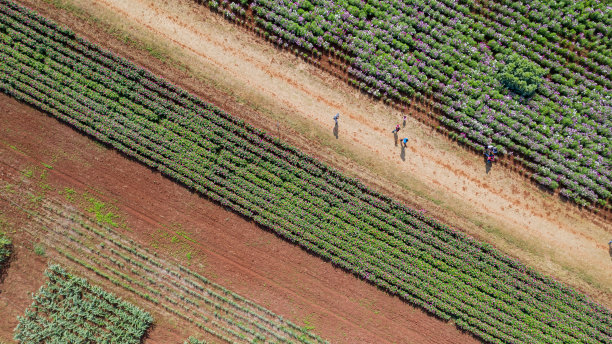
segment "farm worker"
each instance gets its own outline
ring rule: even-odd
[[[487,148],[484,154],[485,154],[486,158],[487,158],[487,162],[492,162],[494,158],[494,154],[492,152],[490,148]]]
[[[402,143],[404,147],[407,147],[408,138],[403,138]]]
[[[396,133],[400,131],[400,125],[398,124],[394,130],[393,129],[392,133]]]
[[[333,118],[336,124],[338,123],[339,115],[339,113],[337,113]]]
[[[610,245],[608,246],[612,245],[612,240],[610,240],[608,244]]]

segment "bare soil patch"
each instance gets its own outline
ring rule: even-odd
[[[123,234],[166,257],[187,265],[191,269],[300,325],[312,327],[314,332],[333,342],[358,343],[470,343],[479,341],[455,328],[453,324],[440,321],[365,282],[278,238],[273,234],[205,199],[142,165],[125,158],[114,150],[103,147],[65,125],[4,95],[0,95],[0,120],[3,124],[0,134],[0,169],[5,179],[13,179],[24,171],[45,171],[46,177],[39,196],[60,200],[67,195],[66,188],[81,194],[85,192],[114,206],[124,226]],[[41,285],[42,275],[29,270],[27,261],[18,257],[1,289],[9,285],[12,292],[19,293],[24,301],[15,305],[2,328],[1,338],[9,338],[16,322],[16,315],[22,314],[28,303],[29,292]],[[180,342],[181,322],[166,318],[151,331],[146,343],[167,343]],[[195,241],[187,243],[191,257],[184,255],[186,242],[165,241],[160,232],[183,232]],[[15,280],[31,278],[26,288],[18,288]],[[0,304],[10,302],[0,293]],[[45,269],[43,262],[38,264],[40,272]]]
[[[43,272],[47,265],[47,258],[34,253],[33,249],[37,240],[26,233],[16,232],[19,227],[27,225],[28,221],[27,214],[11,207],[5,200],[0,199],[0,216],[7,221],[7,231],[13,242],[13,251],[10,263],[6,268],[4,275],[0,283],[0,325],[0,342],[13,343],[13,331],[17,324],[17,316],[23,316],[25,310],[32,302],[30,295],[36,292],[43,283]],[[5,172],[0,167],[0,173]]]

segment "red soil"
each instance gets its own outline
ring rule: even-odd
[[[11,235],[12,229],[16,229],[28,222],[26,214],[11,207],[8,202],[0,198],[0,219],[6,220],[6,225],[0,229],[8,232],[13,241],[13,251],[9,264],[5,269],[0,280],[0,343],[12,343],[13,331],[17,324],[17,316],[23,316],[26,308],[32,303],[31,294],[36,292],[44,282],[43,272],[47,265],[47,258],[33,253],[33,247],[36,240],[31,236],[20,231],[18,235]],[[0,177],[4,178],[4,165],[0,166]],[[0,157],[4,160],[4,150],[0,150]]]
[[[52,165],[52,169],[48,169],[46,182],[56,191],[69,187],[80,193],[87,192],[104,201],[115,205],[130,229],[122,233],[149,248],[155,237],[156,230],[176,226],[196,241],[194,258],[189,263],[191,269],[300,325],[314,326],[313,331],[332,342],[351,343],[463,343],[478,342],[473,337],[460,331],[453,325],[436,319],[400,300],[308,253],[241,217],[211,202],[140,164],[127,159],[117,152],[103,147],[58,121],[4,95],[0,95],[0,170],[1,176],[13,174],[30,166]],[[11,338],[17,315],[21,315],[30,302],[29,295],[41,285],[45,260],[33,254],[30,248],[18,248],[16,258],[9,269],[6,280],[1,285],[0,303],[3,307],[0,323],[0,339]],[[163,343],[178,342],[176,327],[180,330],[180,322],[171,328],[168,321],[163,321],[151,331],[147,343]],[[2,210],[10,221],[18,222],[19,217]],[[161,256],[170,254],[160,249]],[[18,243],[28,239],[18,238]],[[0,203],[3,209],[8,205]]]

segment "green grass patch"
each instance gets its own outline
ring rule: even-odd
[[[46,252],[46,249],[44,245],[40,243],[36,244],[35,243],[33,250],[36,255],[41,256],[45,256]]]
[[[87,210],[92,213],[93,213],[98,223],[104,224],[109,226],[115,228],[119,226],[119,225],[115,220],[120,217],[111,211],[107,211],[107,204],[103,202],[92,197],[89,197],[85,199],[90,203],[90,206]]]

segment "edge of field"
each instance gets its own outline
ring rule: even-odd
[[[119,49],[123,55],[172,81],[232,114],[247,120],[256,126],[275,134],[311,155],[351,176],[356,176],[373,188],[402,201],[413,207],[426,209],[435,214],[438,219],[493,245],[508,255],[515,257],[538,270],[555,277],[572,286],[608,307],[612,307],[612,286],[593,278],[589,266],[575,267],[555,259],[555,253],[525,239],[524,233],[515,235],[503,229],[501,222],[490,216],[485,216],[463,204],[454,204],[448,201],[445,194],[430,188],[415,178],[400,177],[396,171],[377,165],[374,158],[367,154],[358,154],[335,141],[328,139],[329,134],[305,119],[273,111],[275,107],[254,91],[246,96],[233,90],[232,80],[219,80],[211,69],[205,66],[192,67],[185,53],[172,47],[169,43],[121,20],[120,16],[84,0],[45,0],[41,2],[22,0],[21,2],[64,25],[69,25],[74,31],[110,50]],[[610,233],[610,222],[581,211],[579,216],[596,224],[605,232]],[[461,156],[467,156],[471,154],[455,146],[454,142],[440,140],[440,149]],[[560,206],[570,212],[579,213],[573,206],[564,205],[559,201]],[[220,16],[212,13],[210,20],[225,22]],[[429,129],[422,126],[421,131]],[[542,193],[541,198],[548,196]],[[235,30],[242,30],[236,26]]]

